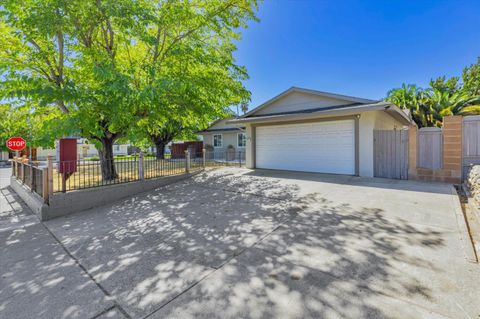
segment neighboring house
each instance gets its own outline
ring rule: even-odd
[[[98,151],[94,144],[90,144],[87,139],[83,138],[77,138],[77,158],[80,159],[98,156]],[[41,147],[37,148],[37,160],[45,160],[48,155],[58,157],[58,142],[56,142],[56,149],[45,149]],[[128,155],[128,150],[129,144],[113,144],[113,155]]]
[[[306,89],[292,87],[252,110],[239,118],[229,120],[221,126],[225,127],[246,126],[246,167],[251,168],[260,168],[355,175],[372,177],[374,173],[374,129],[400,129],[413,123],[410,117],[403,111],[392,103],[377,101]],[[211,130],[216,129],[225,134],[218,126],[212,125],[208,137],[209,143],[217,132]]]
[[[215,121],[211,126],[206,129],[197,133],[203,137],[204,147],[206,148],[213,147],[213,151],[225,151],[228,149],[234,149],[235,151],[239,151],[244,152],[246,145],[246,137],[245,126],[241,125],[231,124],[227,124],[227,121],[235,119],[233,117],[228,119],[223,119]]]

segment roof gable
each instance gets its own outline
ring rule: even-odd
[[[217,132],[221,132],[226,131],[224,132],[231,131],[241,131],[245,127],[238,124],[233,123],[235,124],[227,123],[227,122],[236,119],[234,118],[228,118],[224,119],[219,119],[215,121],[206,129],[198,132],[199,133]]]
[[[292,87],[247,113],[242,117],[247,117],[272,114],[287,113],[302,110],[326,108],[343,105],[374,103],[376,101],[348,96],[312,90]]]
[[[222,129],[235,128],[239,127],[237,125],[229,124],[225,123],[229,120],[231,120],[234,118],[229,118],[225,119],[220,119],[216,121],[209,126],[208,129]]]

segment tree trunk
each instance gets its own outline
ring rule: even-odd
[[[116,138],[110,138],[104,137],[101,138],[102,148],[98,151],[99,155],[102,174],[102,180],[107,181],[115,180],[118,176],[115,167],[113,153],[113,145]]]
[[[155,142],[156,150],[156,158],[159,159],[164,159],[164,155],[166,144],[165,142],[156,140],[158,141]]]

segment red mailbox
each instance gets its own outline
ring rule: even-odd
[[[76,172],[77,168],[77,138],[63,138],[59,140],[59,148],[60,152],[59,157],[59,172],[66,175],[67,177]]]

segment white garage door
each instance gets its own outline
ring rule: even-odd
[[[256,167],[260,168],[316,172],[355,175],[355,137],[354,120],[342,120],[340,121],[314,122],[314,123],[261,126],[256,128]]]

